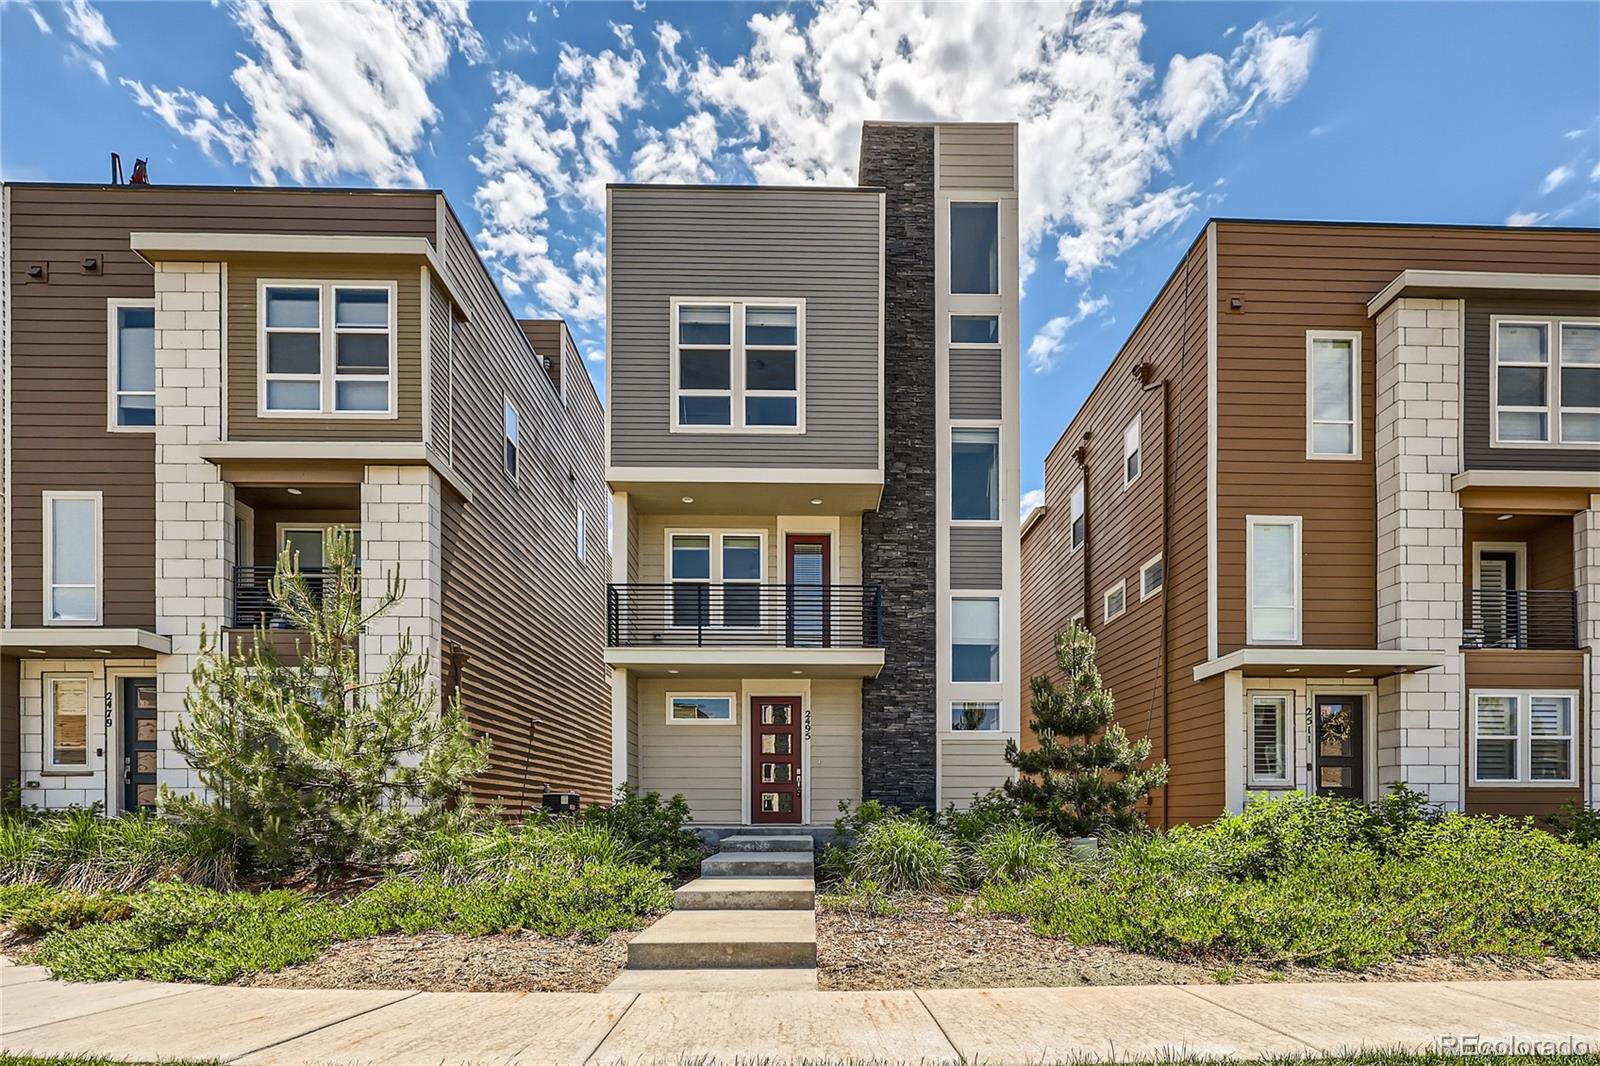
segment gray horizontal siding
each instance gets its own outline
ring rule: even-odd
[[[955,589],[999,589],[1002,584],[1002,530],[997,527],[977,527],[957,526],[950,529],[950,573],[951,587]]]
[[[950,417],[958,419],[998,419],[1002,417],[1001,397],[1002,389],[1001,349],[967,349],[951,348],[949,358],[949,387]]]
[[[879,453],[879,292],[881,269],[880,194],[868,191],[822,191],[711,187],[613,188],[610,214],[609,259],[610,421],[613,465],[877,468]],[[670,433],[670,302],[673,297],[798,298],[806,300],[805,396],[807,432],[793,436]]]
[[[1560,447],[1526,448],[1491,447],[1490,372],[1490,316],[1507,315],[1595,317],[1600,314],[1600,297],[1567,294],[1512,296],[1467,301],[1463,345],[1463,421],[1465,464],[1468,469],[1545,470],[1600,470],[1600,450]],[[1552,411],[1552,434],[1556,413]]]
[[[939,184],[944,189],[978,189],[999,192],[1014,192],[1017,187],[1015,160],[1015,126],[1010,124],[965,124],[958,126],[941,126],[939,130]]]

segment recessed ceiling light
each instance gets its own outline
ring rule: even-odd
[[[1503,514],[1498,516],[1497,521],[1506,521],[1511,519],[1515,516],[1512,514]]]
[[[46,654],[46,651],[43,649],[32,648],[28,649],[30,653],[40,655]]]
[[[1360,672],[1360,668],[1348,668],[1345,672],[1348,674],[1355,674]]]
[[[670,674],[675,675],[679,673],[679,670],[675,669],[669,669],[668,672]]]
[[[798,675],[802,674],[802,670],[797,669],[790,672],[794,675]]]
[[[294,487],[290,487],[286,489],[288,494],[297,496],[302,495],[302,490]]]
[[[810,500],[811,504],[815,506],[820,506],[823,501],[819,498],[814,498]]]
[[[1291,668],[1286,668],[1285,672],[1289,674],[1294,674],[1300,672],[1300,668],[1289,667]]]
[[[96,648],[92,650],[97,654],[106,655],[110,655],[111,653],[109,649],[100,648]]]
[[[694,502],[694,498],[691,496],[683,496],[681,499],[683,503],[687,504],[691,504]]]

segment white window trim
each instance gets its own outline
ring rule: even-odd
[[[770,559],[767,529],[671,527],[664,530],[664,569],[667,584],[703,584],[713,586],[731,584],[763,585],[768,583]],[[726,579],[723,575],[723,541],[729,536],[756,536],[760,543],[759,577],[755,579]],[[709,538],[710,566],[708,579],[689,578],[679,579],[673,575],[673,539],[678,536],[705,536]],[[726,626],[715,608],[704,628],[732,629],[744,632],[752,632],[764,628],[767,622],[766,612],[758,594],[757,622],[755,626]],[[698,627],[672,625],[672,603],[670,589],[667,609],[668,629],[693,629]]]
[[[1126,489],[1138,481],[1144,471],[1142,448],[1142,413],[1137,413],[1125,426],[1123,437],[1123,451],[1122,466],[1123,488]],[[1138,455],[1138,472],[1131,478],[1127,477],[1128,460],[1136,454]],[[1129,448],[1130,433],[1133,441],[1133,448]]]
[[[509,395],[503,394],[501,446],[501,462],[502,470],[514,484],[519,482],[521,469],[523,465],[524,452],[521,442],[521,431],[524,421],[521,409]],[[507,432],[506,415],[508,411],[515,414],[515,435]],[[512,444],[515,455],[514,468],[507,460],[505,446],[508,442]]]
[[[1102,596],[1103,622],[1109,622],[1125,613],[1128,607],[1126,588],[1126,580],[1124,579],[1106,589]],[[1121,593],[1122,606],[1114,612],[1110,609],[1113,595]]]
[[[996,322],[997,336],[1001,338],[1005,336],[1004,317],[1000,311],[989,312],[969,310],[952,310],[947,313],[947,345],[951,350],[988,351],[999,351],[1003,345],[1003,341],[998,339],[992,342],[959,342],[954,339],[953,333],[954,319],[959,318],[993,318]],[[968,296],[981,294],[954,294]]]
[[[53,774],[85,774],[93,771],[93,763],[90,753],[92,746],[89,735],[90,722],[94,720],[93,676],[87,673],[67,672],[53,672],[42,675],[43,695],[44,733],[42,759],[43,772]],[[55,684],[62,681],[81,681],[85,688],[85,738],[84,759],[83,763],[57,763],[54,758],[55,748]]]
[[[800,435],[806,431],[806,300],[801,298],[721,297],[672,297],[670,301],[670,351],[669,376],[670,432],[690,434],[723,434]],[[729,390],[685,390],[682,395],[729,396],[729,425],[685,425],[680,421],[679,324],[680,308],[685,306],[724,306],[730,309]],[[795,390],[747,390],[745,386],[746,368],[745,311],[747,307],[770,308],[794,308],[796,316]],[[749,426],[745,424],[745,400],[747,396],[787,397],[792,394],[796,401],[796,424],[792,426]],[[756,350],[765,350],[766,346],[756,346]]]
[[[1578,771],[1581,703],[1579,692],[1569,689],[1497,689],[1474,689],[1469,692],[1469,748],[1471,783],[1474,787],[1499,788],[1553,788],[1570,789],[1578,783]],[[1478,770],[1478,703],[1481,698],[1513,698],[1517,700],[1517,731],[1515,735],[1488,734],[1491,738],[1515,740],[1517,779],[1481,779]],[[1560,780],[1531,780],[1532,717],[1531,704],[1534,697],[1564,698],[1570,701],[1571,731],[1563,736],[1541,735],[1540,740],[1565,740],[1569,748],[1569,776]]]
[[[1006,240],[1004,210],[999,199],[965,195],[950,197],[945,210],[944,231],[949,247],[945,255],[946,295],[956,300],[969,299],[990,299],[1006,296]],[[999,268],[995,293],[958,293],[953,290],[954,265],[953,214],[956,206],[993,206],[996,217],[996,250]]]
[[[1559,432],[1555,394],[1559,372],[1559,331],[1555,325],[1556,320],[1547,318],[1491,315],[1489,326],[1489,354],[1490,442],[1492,447],[1544,449],[1561,446],[1556,438]],[[1537,407],[1522,406],[1507,408],[1511,413],[1544,413],[1546,417],[1546,439],[1542,441],[1503,441],[1500,432],[1501,407],[1498,394],[1498,371],[1500,367],[1498,344],[1500,325],[1525,325],[1542,326],[1546,331],[1546,359],[1545,363],[1513,362],[1509,366],[1544,367],[1546,374],[1544,405]]]
[[[393,420],[398,418],[397,390],[398,368],[398,283],[394,280],[340,280],[305,278],[262,278],[257,281],[256,307],[257,385],[257,417],[267,419],[324,419]],[[271,379],[279,381],[318,381],[320,404],[319,410],[270,410],[267,405],[267,291],[277,288],[319,289],[319,326],[320,371],[317,375],[293,374],[274,374]],[[337,295],[339,291],[380,289],[388,292],[389,373],[382,380],[375,375],[338,375],[336,361],[337,329],[335,321]],[[387,388],[387,408],[381,411],[345,411],[336,409],[335,388],[338,380],[385,381]],[[289,329],[280,327],[273,331],[310,333],[310,329]],[[347,328],[344,332],[370,332]]]
[[[144,298],[136,299],[111,298],[107,302],[107,432],[154,434],[156,426],[126,426],[119,423],[118,400],[121,395],[151,395],[153,402],[156,394],[153,388],[148,394],[142,391],[130,391],[126,393],[119,389],[120,347],[119,313],[124,309],[155,309],[155,299]]]
[[[101,626],[104,615],[104,508],[103,493],[99,490],[46,490],[41,495],[42,517],[42,624],[55,627]],[[53,503],[58,500],[91,500],[95,508],[94,536],[95,540],[95,611],[93,619],[51,619],[51,609],[54,591],[57,587],[80,588],[87,586],[74,583],[58,583],[53,580]]]
[[[1141,566],[1139,575],[1140,603],[1162,593],[1165,585],[1165,572],[1163,567],[1160,583],[1153,589],[1147,589],[1146,576],[1151,568],[1163,562],[1163,555],[1159,553]]]
[[[952,590],[947,603],[948,623],[949,683],[952,689],[946,694],[949,700],[998,700],[1001,686],[1007,681],[1005,651],[1005,621],[1004,598],[999,590],[964,590]],[[963,601],[994,601],[998,607],[999,630],[996,641],[996,677],[987,681],[961,680],[955,679],[956,613],[956,602]],[[949,722],[944,722],[944,729],[950,733]]]
[[[951,483],[949,505],[951,517],[949,523],[951,527],[1000,528],[1004,521],[1005,500],[1002,495],[1005,480],[1004,433],[1003,426],[995,420],[969,419],[950,419],[949,424],[949,433],[946,444]],[[954,507],[954,437],[957,431],[975,429],[995,432],[996,510],[996,517],[992,519],[957,519],[953,517]]]
[[[1362,457],[1362,399],[1361,390],[1362,368],[1362,335],[1360,330],[1307,330],[1305,346],[1306,365],[1306,459],[1341,461],[1359,461]],[[1319,341],[1350,341],[1351,365],[1350,396],[1352,417],[1348,423],[1342,420],[1317,420],[1314,412],[1315,376],[1313,355],[1315,344]],[[1352,435],[1352,450],[1348,452],[1318,452],[1315,447],[1315,428],[1317,424],[1334,425],[1350,424]]]
[[[1246,610],[1247,644],[1267,646],[1292,646],[1302,644],[1304,604],[1302,544],[1303,522],[1300,515],[1246,515]],[[1290,525],[1292,529],[1292,545],[1294,568],[1294,630],[1292,638],[1284,639],[1258,638],[1254,632],[1254,539],[1255,527],[1264,525]],[[1265,605],[1271,607],[1277,607],[1282,605]]]
[[[1069,495],[1068,535],[1069,555],[1083,547],[1087,540],[1086,503],[1086,483],[1081,479]],[[1081,540],[1074,540],[1076,524],[1079,518],[1084,518],[1084,534]]]
[[[701,728],[740,727],[740,701],[737,692],[689,691],[670,691],[666,693],[664,707],[665,722],[670,726]],[[709,719],[675,719],[672,714],[673,703],[680,699],[724,699],[729,702],[730,712],[729,718],[725,720]]]
[[[1245,695],[1245,731],[1246,743],[1245,762],[1247,787],[1280,788],[1293,787],[1293,762],[1296,752],[1293,737],[1295,717],[1295,694],[1288,690],[1250,690]],[[1282,774],[1276,777],[1258,774],[1254,764],[1255,742],[1255,702],[1259,700],[1280,700],[1282,705],[1281,734],[1283,757]]]
[[[970,697],[953,697],[947,701],[947,712],[944,727],[946,732],[960,736],[997,734],[1002,733],[1003,711],[1003,702],[998,698]],[[954,726],[954,717],[953,712],[956,706],[965,703],[974,703],[991,704],[996,708],[995,724],[992,729],[959,729]]]
[[[1600,442],[1566,441],[1564,433],[1563,415],[1568,413],[1600,415],[1600,407],[1582,407],[1568,406],[1562,393],[1562,371],[1565,365],[1563,331],[1566,326],[1600,326],[1600,318],[1564,318],[1553,319],[1551,336],[1553,349],[1552,358],[1554,366],[1549,387],[1555,392],[1556,401],[1552,406],[1554,423],[1550,431],[1558,446],[1568,448],[1592,449],[1600,448]],[[1600,364],[1575,364],[1574,369],[1583,369],[1600,376]]]

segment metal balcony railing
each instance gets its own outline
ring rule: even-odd
[[[294,628],[269,595],[270,582],[276,570],[275,566],[239,566],[234,568],[233,589],[233,626],[243,628],[252,628],[264,624],[269,628]],[[312,596],[321,598],[332,594],[334,589],[334,571],[329,568],[302,568],[301,573]]]
[[[1579,648],[1577,618],[1577,595],[1575,590],[1507,590],[1469,589],[1462,647],[1472,649],[1501,649],[1571,650]]]
[[[883,590],[881,585],[815,585],[678,582],[674,583],[609,585],[607,593],[608,647],[698,647],[883,648]]]

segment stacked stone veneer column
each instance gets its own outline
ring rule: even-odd
[[[216,466],[200,456],[200,446],[221,440],[222,414],[221,315],[223,275],[220,263],[157,263],[155,274],[155,356],[157,421],[155,439],[156,545],[156,627],[172,640],[172,654],[158,657],[158,782],[180,792],[197,791],[200,785],[190,765],[172,745],[172,732],[182,716],[185,691],[201,645],[202,631],[217,635],[226,617],[232,539],[228,534],[233,504],[230,491]]]
[[[1600,808],[1600,715],[1600,495],[1590,497],[1590,508],[1576,515],[1574,551],[1580,645],[1589,650],[1588,660],[1590,672],[1586,698],[1582,701],[1589,718],[1589,751],[1583,761],[1588,783],[1588,800],[1591,806]]]
[[[389,576],[396,573],[405,581],[401,599],[388,613],[374,621],[362,635],[360,648],[363,670],[369,678],[380,674],[408,632],[413,653],[429,655],[436,683],[439,676],[442,635],[441,529],[442,493],[440,477],[428,466],[367,466],[361,490],[361,538],[363,606],[369,613],[386,593]]]
[[[1379,314],[1377,325],[1375,454],[1377,485],[1377,632],[1379,648],[1447,653],[1445,667],[1383,679],[1379,685],[1377,735],[1378,784],[1383,787],[1400,780],[1427,794],[1431,801],[1455,807],[1462,803],[1463,725],[1461,656],[1463,555],[1462,516],[1450,481],[1458,466],[1460,422],[1459,380],[1461,361],[1460,302],[1407,298],[1394,301]]]

